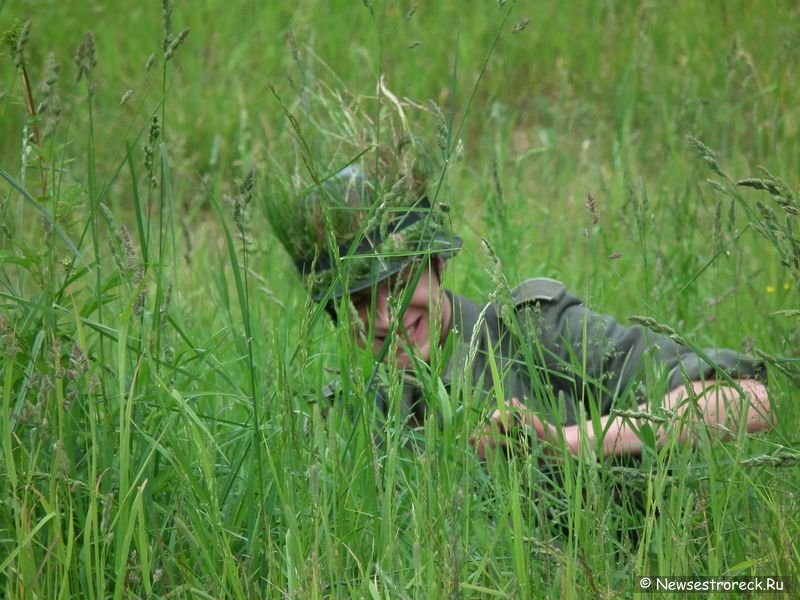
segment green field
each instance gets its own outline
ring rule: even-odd
[[[438,1],[240,1],[157,2],[0,0],[0,557],[0,596],[7,598],[541,598],[632,597],[638,575],[786,576],[800,589],[800,392],[800,95],[800,7],[791,2]],[[635,468],[595,456],[561,457],[553,471],[539,470],[540,450],[480,462],[467,441],[482,419],[438,387],[427,390],[451,416],[441,427],[433,418],[415,433],[389,422],[381,445],[372,438],[379,419],[363,384],[372,369],[372,357],[306,299],[304,286],[266,221],[266,201],[297,163],[289,114],[312,143],[319,127],[303,109],[303,95],[321,85],[349,97],[375,95],[380,77],[396,96],[440,107],[442,118],[423,133],[450,158],[437,201],[445,203],[465,246],[446,271],[446,287],[477,301],[531,276],[555,277],[604,314],[650,317],[698,347],[722,346],[764,357],[777,427],[763,435],[732,431],[728,443],[700,434],[694,448],[649,445]],[[328,407],[320,391],[338,373],[356,374],[343,406]],[[412,434],[425,450],[408,449]]]

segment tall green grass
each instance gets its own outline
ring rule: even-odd
[[[302,3],[183,4],[0,3],[0,31],[32,20],[26,44],[4,44],[0,75],[0,389],[0,589],[7,598],[54,597],[610,597],[631,595],[635,575],[798,575],[797,374],[798,101],[793,79],[800,47],[796,9],[789,4],[477,3],[467,11],[458,3]],[[650,447],[637,467],[561,451],[553,469],[540,469],[541,449],[480,463],[467,442],[487,410],[469,390],[459,399],[429,381],[425,394],[452,418],[440,425],[432,418],[414,432],[389,414],[381,446],[372,437],[381,422],[366,384],[373,360],[311,304],[259,208],[277,164],[289,163],[286,116],[268,86],[288,102],[319,77],[355,94],[372,94],[381,73],[396,94],[437,102],[446,111],[448,148],[463,146],[464,161],[452,163],[440,195],[466,245],[445,275],[451,288],[480,301],[496,290],[499,272],[509,284],[533,275],[556,276],[603,313],[652,316],[698,346],[721,345],[764,355],[770,364],[770,394],[779,425],[764,437],[735,432],[728,444],[702,437],[696,447]],[[328,407],[319,392],[337,372],[358,374],[344,379],[344,404]],[[500,262],[485,259],[480,239],[486,237]],[[387,394],[398,399],[401,387],[392,379]]]

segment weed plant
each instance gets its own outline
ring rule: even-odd
[[[794,80],[800,49],[797,7],[789,3],[473,3],[312,2],[145,4],[0,1],[0,432],[0,594],[7,598],[234,597],[507,598],[632,596],[639,575],[782,575],[799,585],[798,348],[800,105]],[[764,358],[777,427],[763,436],[729,431],[730,442],[700,434],[694,448],[654,445],[653,430],[666,420],[653,391],[651,420],[637,420],[646,449],[636,465],[603,459],[589,446],[578,459],[557,447],[554,466],[541,468],[541,448],[479,462],[467,440],[490,410],[470,390],[446,391],[434,376],[443,359],[436,353],[422,382],[428,403],[442,416],[409,429],[396,410],[385,417],[376,410],[371,381],[383,375],[389,400],[400,398],[400,375],[391,362],[383,369],[307,297],[261,208],[292,156],[287,140],[296,131],[313,141],[315,130],[302,111],[303,94],[321,81],[352,96],[374,94],[381,77],[396,94],[440,105],[441,118],[428,134],[442,143],[442,186],[436,191],[465,247],[447,268],[447,286],[473,299],[502,301],[509,286],[530,275],[560,278],[596,309],[671,330],[693,347],[725,346]],[[337,376],[342,382],[342,403],[330,407],[322,391]]]

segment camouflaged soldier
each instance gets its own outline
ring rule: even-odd
[[[771,416],[762,363],[725,349],[691,349],[667,336],[639,326],[626,327],[587,308],[557,280],[538,278],[525,281],[505,295],[505,301],[481,305],[440,288],[444,265],[462,247],[462,240],[451,232],[446,208],[433,200],[439,178],[429,167],[424,150],[406,133],[404,114],[399,110],[401,125],[383,127],[384,135],[394,141],[390,147],[370,138],[369,129],[360,131],[346,166],[325,177],[315,173],[303,183],[295,182],[296,198],[269,203],[271,224],[303,277],[313,300],[324,304],[334,320],[351,327],[362,344],[371,345],[379,361],[395,361],[412,382],[416,372],[431,378],[430,359],[434,352],[445,366],[438,376],[444,388],[483,407],[487,420],[469,440],[482,458],[491,447],[508,444],[510,430],[523,425],[547,443],[563,438],[571,452],[577,453],[583,444],[601,448],[605,454],[639,454],[643,445],[629,420],[609,415],[613,407],[646,412],[645,380],[652,400],[663,395],[663,406],[674,414],[673,431],[682,441],[690,436],[689,417],[700,414],[711,431],[736,431],[742,418],[749,433],[770,427]],[[409,383],[403,390],[401,411],[411,425],[421,425],[429,406],[419,386]],[[602,431],[578,427],[580,412],[588,414],[599,410]],[[387,410],[384,394],[376,394],[381,410]],[[665,443],[668,428],[663,428],[658,443]]]

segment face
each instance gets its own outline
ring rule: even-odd
[[[374,314],[372,300],[373,290],[369,289],[357,292],[350,297],[361,322],[354,323],[358,336],[360,332],[369,333],[369,323],[373,324],[373,351],[377,356],[387,338],[391,335],[393,323],[397,319],[397,327],[394,340],[399,346],[396,358],[399,368],[410,368],[414,365],[409,353],[426,362],[429,360],[431,343],[440,344],[449,327],[451,312],[451,305],[449,297],[441,292],[438,270],[431,267],[423,269],[405,312],[399,316],[393,308],[405,295],[405,278],[413,276],[413,271],[405,270],[393,277],[379,283],[374,289]]]

